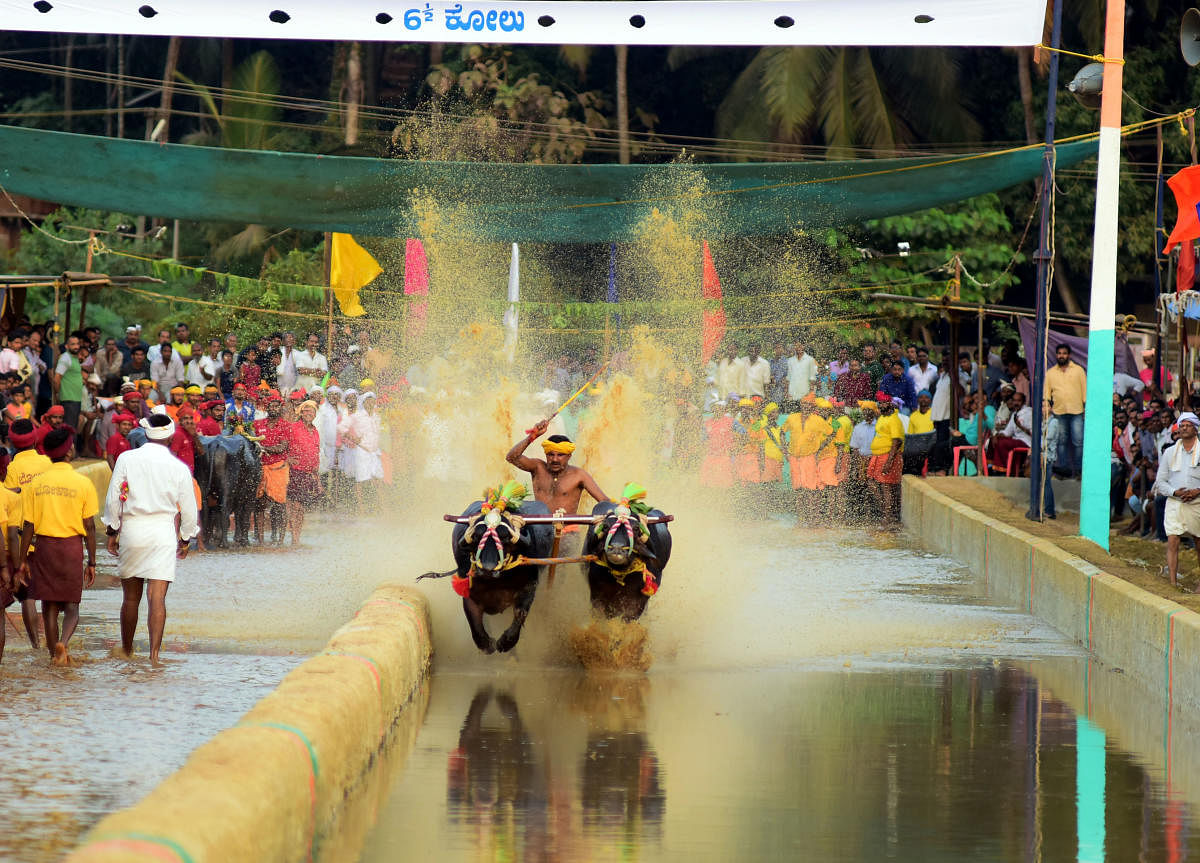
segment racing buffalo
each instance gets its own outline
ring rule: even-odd
[[[631,503],[627,494],[620,502],[600,502],[592,510],[594,524],[588,532],[583,553],[594,558],[588,565],[588,579],[592,608],[608,619],[619,617],[625,621],[635,621],[644,613],[648,599],[657,591],[671,553],[672,540],[666,523],[647,523],[643,520],[664,516],[660,510],[650,509],[636,500]]]
[[[469,521],[456,525],[452,537],[452,550],[457,568],[446,573],[427,573],[417,578],[435,578],[454,574],[454,589],[463,599],[463,608],[476,646],[485,653],[511,651],[517,643],[535,596],[539,575],[539,565],[517,562],[522,558],[546,558],[552,550],[554,528],[549,524],[525,524],[522,516],[549,516],[549,509],[540,502],[521,502],[525,489],[506,486],[491,497],[473,503],[462,515]],[[484,624],[484,615],[496,615],[510,608],[515,609],[511,625],[496,639],[491,638]]]

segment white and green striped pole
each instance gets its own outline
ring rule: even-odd
[[[1090,298],[1086,411],[1080,510],[1080,533],[1107,550],[1109,546],[1112,424],[1112,386],[1114,370],[1116,265],[1117,251],[1123,54],[1124,0],[1108,0],[1106,22],[1093,250],[1093,266]]]

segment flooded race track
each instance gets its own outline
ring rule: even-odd
[[[982,579],[893,535],[846,530],[800,531],[780,520],[740,524],[736,543],[716,543],[699,520],[676,524],[677,556],[644,619],[654,663],[648,673],[586,673],[570,650],[570,634],[587,621],[586,592],[579,567],[561,567],[554,584],[543,584],[521,642],[511,654],[483,656],[471,644],[459,599],[445,581],[428,588],[434,623],[435,671],[418,703],[428,705],[411,753],[404,732],[368,778],[366,813],[317,845],[317,860],[498,860],[565,861],[683,860],[1002,861],[1198,859],[1196,779],[1187,780],[1161,740],[1162,708],[1114,672],[1090,666],[1081,650],[1035,619],[984,599]],[[0,713],[8,756],[0,780],[6,829],[0,832],[0,861],[54,861],[107,812],[134,803],[215,732],[231,725],[296,664],[318,649],[381,579],[405,580],[445,558],[448,533],[406,530],[407,521],[330,519],[315,525],[304,550],[226,552],[188,559],[171,594],[165,669],[111,658],[120,593],[111,587],[85,594],[76,669],[52,669],[11,634],[0,676]],[[1081,716],[1075,684],[1092,674],[1096,700],[1090,719]],[[408,556],[394,569],[377,565],[403,545]],[[1197,731],[1177,721],[1176,741]]]
[[[110,650],[119,643],[120,588],[113,577],[111,558],[101,551],[97,588],[85,592],[72,652],[79,661],[77,668],[51,668],[44,652],[33,653],[19,628],[20,610],[13,605],[0,678],[0,726],[3,730],[3,768],[0,772],[0,861],[55,861],[106,813],[134,804],[185,761],[189,752],[235,722],[308,655],[319,650],[381,578],[379,572],[346,566],[346,546],[372,548],[370,533],[336,518],[310,528],[304,549],[295,553],[255,549],[194,555],[180,565],[177,580],[168,593],[168,617],[163,668],[152,668],[146,659],[145,607],[143,603],[133,661],[109,657]]]
[[[754,530],[755,577],[713,603],[712,585],[697,584],[691,598],[662,592],[646,619],[658,657],[650,673],[590,673],[560,666],[545,634],[560,625],[545,608],[515,657],[476,658],[463,653],[466,627],[443,597],[437,597],[439,657],[423,727],[365,844],[362,859],[586,861],[663,860],[979,861],[1106,860],[1196,860],[1195,807],[1169,780],[1162,760],[1127,752],[1102,725],[1078,715],[1039,675],[1082,680],[1089,666],[1082,652],[1036,620],[984,601],[981,582],[946,560],[867,533],[843,531],[803,536],[777,523]]]

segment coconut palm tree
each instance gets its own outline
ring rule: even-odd
[[[824,144],[833,155],[849,156],[855,148],[900,151],[919,141],[966,141],[978,136],[979,126],[966,106],[954,53],[945,49],[929,49],[805,46],[770,46],[755,53],[735,81],[717,111],[716,132],[719,137],[750,141]],[[707,51],[673,49],[667,61],[676,67],[703,57]]]

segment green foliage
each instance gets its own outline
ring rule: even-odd
[[[567,163],[580,161],[594,135],[591,129],[607,127],[608,102],[600,91],[581,91],[569,96],[542,81],[539,72],[520,73],[515,67],[513,49],[495,46],[463,45],[458,60],[434,66],[425,79],[434,96],[434,108],[441,115],[432,129],[427,118],[415,117],[398,124],[393,140],[402,154],[417,158],[436,158],[455,161],[486,159],[511,162]]]
[[[871,291],[905,296],[940,297],[952,292],[956,257],[961,261],[963,273],[959,295],[962,301],[994,303],[1019,281],[1012,268],[1026,260],[1026,252],[1015,249],[1024,225],[1015,230],[997,195],[984,195],[952,206],[870,221],[864,226],[866,234],[853,240],[840,232],[831,232],[826,241],[846,267],[841,282],[848,287],[858,285],[878,286],[859,295],[852,291],[835,295],[834,305],[844,317],[870,315],[879,318],[871,329],[883,328],[893,334],[906,332],[918,321],[929,321],[930,313],[905,302],[870,299]],[[839,327],[840,334],[851,337],[861,327]],[[909,255],[899,256],[898,243],[909,243]]]

